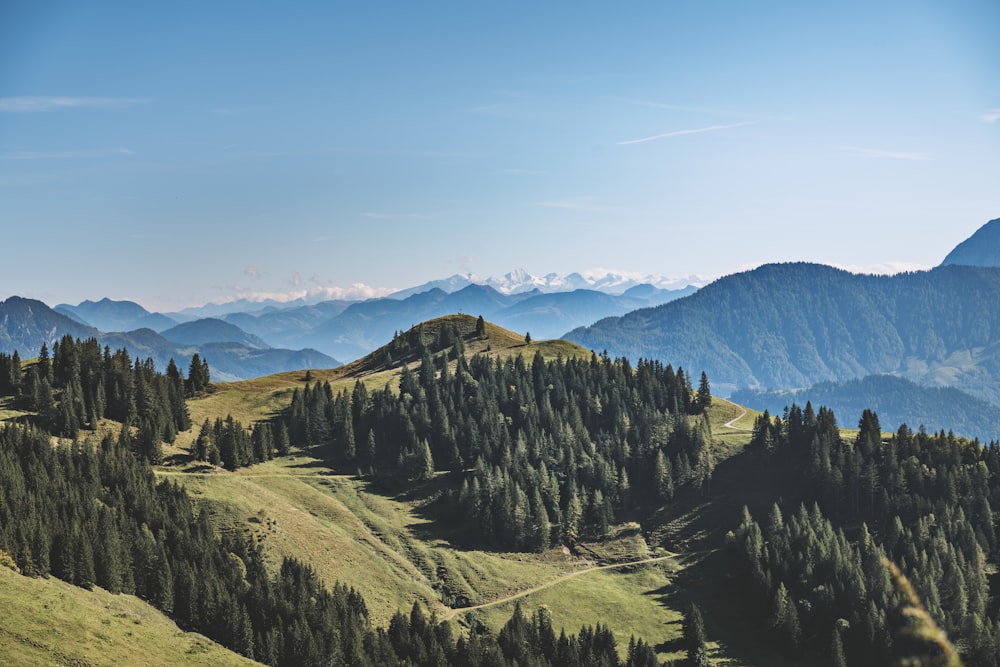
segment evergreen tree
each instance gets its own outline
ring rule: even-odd
[[[708,379],[706,373],[702,371],[699,386],[697,393],[696,402],[701,412],[706,410],[712,405],[712,396]]]

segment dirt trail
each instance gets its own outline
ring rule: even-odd
[[[747,415],[747,411],[746,408],[741,408],[742,410],[741,414],[727,422],[723,425],[725,428],[729,428],[734,430],[750,432],[753,429],[750,429],[739,427],[734,426],[734,423],[738,421]]]
[[[551,580],[537,586],[523,590],[517,593],[474,606],[450,609],[441,616],[441,620],[451,620],[464,613],[503,604],[541,591],[574,577],[598,571],[616,569],[656,562],[677,558],[680,554],[671,553],[667,555],[620,563],[590,567],[562,574]]]

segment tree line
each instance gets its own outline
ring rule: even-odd
[[[277,573],[267,572],[260,545],[225,534],[216,535],[208,508],[197,511],[184,489],[168,481],[157,482],[151,467],[110,434],[97,443],[86,441],[53,446],[47,433],[33,426],[0,425],[0,559],[30,576],[53,576],[87,589],[96,585],[115,593],[131,593],[145,599],[176,621],[181,628],[201,633],[243,655],[271,665],[609,665],[654,665],[656,657],[649,645],[631,640],[627,661],[618,660],[615,637],[605,626],[583,627],[578,635],[554,635],[550,618],[541,611],[529,620],[518,610],[497,636],[479,626],[467,637],[458,637],[449,623],[439,623],[415,604],[409,616],[397,612],[387,628],[372,628],[363,596],[343,583],[327,588],[308,565],[286,558]]]
[[[995,570],[1000,555],[994,508],[1000,500],[1000,446],[995,442],[985,446],[944,433],[913,432],[905,425],[885,439],[876,413],[864,410],[854,440],[842,439],[833,412],[822,407],[816,414],[809,403],[803,410],[794,405],[779,419],[765,412],[755,423],[749,454],[762,458],[788,480],[779,492],[796,500],[792,503],[774,503],[765,516],[753,517],[745,507],[740,526],[729,537],[749,599],[758,601],[759,615],[769,620],[774,642],[793,654],[803,648],[826,649],[833,665],[886,665],[896,649],[890,621],[897,596],[884,561],[894,562],[907,577],[929,613],[954,640],[969,665],[1000,666],[1000,620],[995,599],[991,599],[988,573]]]
[[[362,382],[335,394],[328,382],[297,389],[280,420],[294,446],[316,445],[331,463],[398,487],[427,480],[437,472],[451,471],[443,509],[472,528],[482,542],[497,548],[541,551],[556,542],[606,534],[609,524],[645,505],[669,500],[678,486],[707,484],[714,466],[710,427],[703,413],[712,396],[704,374],[696,392],[683,369],[641,359],[634,369],[628,361],[594,354],[588,359],[544,359],[539,352],[528,362],[521,356],[503,359],[478,354],[468,359],[462,352],[461,334],[444,334],[418,350],[419,365],[402,365],[398,389],[369,390]],[[405,339],[398,336],[393,349],[402,352]]]
[[[36,414],[35,423],[57,436],[73,439],[83,430],[95,430],[101,418],[123,423],[132,438],[131,445],[154,464],[162,459],[162,442],[173,442],[178,432],[188,430],[191,426],[185,399],[207,390],[210,380],[208,363],[195,354],[192,358],[186,380],[171,358],[164,374],[157,371],[152,360],[132,359],[125,348],[112,353],[107,345],[102,349],[94,337],[83,341],[67,335],[53,345],[51,355],[47,345],[43,344],[36,362],[25,367],[17,351],[10,355],[0,353],[0,395],[14,396],[14,406]]]

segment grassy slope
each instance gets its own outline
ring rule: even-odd
[[[99,588],[89,591],[52,579],[27,578],[0,566],[0,660],[0,664],[25,666],[36,665],[112,666],[125,665],[259,665],[233,653],[198,634],[184,632],[159,612],[135,597],[111,594]]]
[[[270,417],[289,403],[293,389],[304,386],[306,373],[299,371],[239,382],[215,385],[212,393],[188,403],[195,429],[180,435],[175,446],[166,448],[168,464],[158,470],[159,475],[183,483],[199,504],[212,510],[218,529],[243,533],[261,541],[268,561],[276,567],[286,555],[311,564],[326,582],[346,581],[364,595],[375,623],[383,626],[397,609],[408,610],[415,600],[443,616],[468,624],[468,613],[448,609],[441,600],[462,600],[461,605],[495,604],[470,613],[497,630],[509,617],[517,595],[528,613],[544,603],[552,609],[556,625],[575,633],[582,624],[607,623],[616,634],[623,652],[632,633],[659,647],[660,659],[675,658],[681,611],[690,600],[713,592],[692,594],[702,576],[688,566],[701,560],[683,557],[621,570],[595,570],[596,562],[634,561],[651,555],[643,536],[624,526],[619,537],[602,544],[582,545],[573,556],[558,548],[544,554],[496,553],[463,548],[463,537],[425,511],[444,480],[433,480],[411,495],[395,498],[374,491],[365,481],[335,473],[305,451],[232,473],[192,463],[187,450],[203,420],[231,415],[245,424]],[[488,324],[488,339],[466,341],[466,352],[505,357],[540,353],[546,359],[592,354],[567,341],[535,341],[526,345],[522,336]],[[725,461],[747,441],[755,413],[718,398],[708,412],[719,459]],[[697,543],[703,508],[688,499],[655,518],[662,526],[646,536],[651,544],[680,549]],[[361,380],[374,390],[396,382],[400,363],[420,363],[402,359],[392,368],[380,367],[375,354],[337,369],[311,371],[312,381],[330,381],[336,392]],[[64,598],[68,613],[89,618],[103,627],[117,621],[113,611],[86,607],[74,598]],[[734,656],[748,654],[713,643],[713,659],[724,665],[757,664]],[[454,315],[424,324],[427,332],[444,323],[474,332],[475,318]],[[185,656],[170,662],[187,663],[191,643],[181,632],[170,649]],[[44,617],[49,612],[35,596],[14,593],[26,602],[30,613]],[[43,624],[18,633],[41,643],[54,626]],[[711,605],[705,614],[711,640],[715,614]],[[709,513],[712,519],[727,525],[729,517]],[[117,637],[116,645],[128,645],[130,637]],[[570,571],[588,570],[577,576],[566,577]],[[66,586],[57,582],[34,582],[43,585]],[[82,591],[83,598],[99,594]]]
[[[543,603],[553,610],[557,625],[575,633],[581,625],[605,621],[617,634],[624,650],[629,634],[640,636],[659,647],[661,659],[680,657],[675,651],[681,613],[690,596],[676,590],[677,575],[686,568],[686,559],[646,565],[632,570],[602,570],[565,578],[567,572],[594,567],[596,558],[606,561],[637,560],[650,555],[644,539],[615,540],[603,545],[583,545],[575,556],[556,549],[542,555],[487,552],[463,548],[461,536],[435,522],[425,510],[440,485],[434,481],[408,497],[390,497],[373,490],[363,480],[336,474],[305,452],[232,473],[220,471],[191,473],[197,467],[183,465],[185,451],[179,448],[177,465],[164,468],[161,474],[179,477],[198,500],[214,507],[221,528],[253,534],[262,541],[268,559],[275,565],[286,555],[309,562],[326,581],[346,581],[363,592],[376,624],[384,624],[397,609],[407,610],[416,599],[431,610],[465,623],[476,617],[496,629],[510,617],[516,595],[541,586],[541,590],[519,598],[528,613]],[[305,384],[305,373],[296,372],[216,386],[214,393],[189,403],[194,423],[230,414],[245,424],[271,416],[289,403],[292,390]],[[535,341],[526,345],[523,336],[489,324],[487,340],[466,340],[466,353],[504,357],[541,353],[545,359],[575,356],[589,357],[591,353],[567,341]],[[418,364],[414,359],[399,359],[393,367],[384,367],[379,351],[342,367],[311,372],[312,381],[329,381],[336,392],[362,380],[372,389],[396,382],[401,363]],[[745,444],[757,413],[717,398],[708,414],[720,460],[728,458]],[[421,325],[430,337],[446,322],[470,335],[475,326],[475,317],[451,316]],[[459,598],[471,606],[500,601],[476,612],[451,611],[442,601],[442,591],[448,600]],[[723,664],[741,664],[723,648],[712,645]],[[186,434],[177,443],[185,447],[194,434]],[[691,517],[680,522],[687,529]]]

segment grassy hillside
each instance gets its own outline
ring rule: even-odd
[[[651,548],[690,524],[681,520],[674,532],[643,533],[635,523],[616,526],[607,540],[533,554],[490,551],[467,547],[473,540],[437,517],[434,504],[449,481],[445,472],[402,495],[390,495],[362,479],[333,470],[307,450],[233,472],[192,461],[188,450],[202,421],[230,415],[246,424],[271,417],[289,404],[292,392],[307,382],[329,381],[336,392],[360,380],[373,389],[396,383],[401,368],[421,363],[414,350],[388,359],[384,348],[341,368],[284,373],[246,381],[214,384],[212,392],[188,403],[195,429],[181,434],[174,445],[165,448],[166,464],[157,468],[159,476],[183,484],[203,511],[209,511],[217,531],[244,535],[261,543],[268,564],[276,570],[285,556],[307,563],[327,582],[345,581],[364,595],[373,623],[383,627],[397,610],[408,610],[414,602],[464,627],[479,622],[499,630],[519,600],[528,613],[543,604],[552,610],[556,625],[574,633],[583,625],[605,623],[615,632],[623,655],[630,635],[636,635],[656,646],[661,659],[679,658],[680,614],[691,597],[680,581],[691,559]],[[24,585],[72,591],[74,599],[65,603],[67,616],[85,618],[95,629],[83,624],[66,634],[86,645],[107,641],[127,647],[137,630],[126,626],[116,635],[118,620],[135,616],[114,610],[131,598],[73,589],[61,583],[25,579],[12,574],[2,580],[4,591],[25,602],[34,599]],[[435,340],[446,327],[462,336],[466,353],[496,356],[589,357],[591,353],[568,341],[526,341],[523,336],[486,323],[486,336],[476,334],[476,318],[458,315],[427,322],[399,336]],[[720,461],[729,457],[747,441],[756,413],[717,398],[708,413]],[[46,625],[44,615],[32,626],[4,626],[3,650],[9,650],[12,664],[40,662],[46,664],[45,651],[55,651],[44,639],[56,627],[75,627],[73,620]],[[209,644],[172,629],[177,646],[156,650],[170,664],[195,664]],[[53,661],[108,665],[89,654],[70,653],[61,643]],[[724,647],[712,642],[713,658],[724,664],[749,664]],[[17,589],[7,585],[7,579],[19,582]],[[158,638],[144,642],[158,647]],[[19,614],[29,620],[34,611]],[[130,662],[118,657],[108,662]]]
[[[224,417],[229,414],[245,424],[270,417],[289,404],[293,390],[304,385],[307,380],[314,382],[330,382],[335,392],[352,387],[356,381],[361,381],[370,389],[381,389],[388,383],[396,385],[400,368],[405,364],[415,368],[421,357],[414,351],[409,354],[387,359],[389,344],[355,361],[333,369],[317,369],[282,373],[244,381],[214,384],[211,394],[189,402],[192,421],[197,426],[206,418]],[[458,331],[464,339],[466,355],[482,354],[503,358],[520,355],[529,360],[538,352],[546,359],[577,357],[589,357],[591,352],[567,340],[549,340],[525,342],[525,336],[486,322],[486,337],[475,336],[477,318],[467,315],[450,315],[423,323],[400,335],[413,340],[422,334],[427,341],[436,339],[442,327],[448,326]],[[197,434],[197,427],[193,433],[181,434],[177,444],[186,448]]]
[[[165,616],[144,602],[132,596],[111,594],[99,588],[89,591],[52,579],[27,578],[0,566],[0,660],[0,664],[24,666],[72,665],[76,667],[134,665],[259,665],[223,648],[199,634],[183,632]]]
[[[441,618],[451,618],[464,625],[480,621],[497,630],[509,617],[517,599],[530,611],[544,603],[554,611],[556,624],[574,633],[584,624],[609,623],[625,650],[629,635],[635,634],[659,647],[661,659],[677,657],[675,642],[680,633],[681,601],[688,598],[674,589],[674,575],[686,566],[663,552],[653,554],[639,531],[620,527],[616,537],[602,543],[578,545],[573,553],[558,547],[541,554],[509,553],[469,549],[461,532],[437,520],[432,505],[446,484],[443,473],[406,495],[390,496],[357,477],[339,474],[305,450],[233,473],[190,462],[186,449],[194,434],[186,432],[167,453],[171,464],[160,468],[159,474],[183,483],[198,502],[212,511],[219,530],[237,531],[259,540],[269,561],[275,568],[286,555],[308,562],[326,582],[347,581],[364,595],[375,624],[385,625],[392,614],[418,601]],[[415,367],[421,362],[416,350],[387,357],[388,346],[340,368],[280,374],[236,383],[216,384],[210,395],[188,402],[194,424],[230,414],[245,424],[269,417],[289,404],[292,391],[306,382],[329,381],[335,392],[361,381],[373,389],[396,383],[403,364]],[[461,334],[466,353],[496,356],[589,357],[592,353],[566,340],[525,342],[524,336],[487,323],[485,337],[476,336],[476,317],[456,315],[430,321],[397,336],[401,340],[436,340],[444,326]],[[722,460],[747,441],[756,413],[718,398],[708,413]],[[662,560],[623,569],[618,565],[652,558]],[[602,564],[612,564],[617,569],[599,569]],[[716,657],[725,658],[728,654],[720,648]]]

